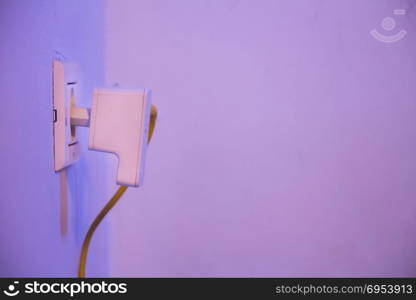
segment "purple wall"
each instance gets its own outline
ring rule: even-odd
[[[70,167],[61,188],[59,176],[53,170],[52,103],[52,59],[63,56],[80,63],[83,81],[83,98],[78,100],[81,105],[89,105],[92,86],[102,83],[104,76],[103,38],[104,10],[102,1],[30,1],[0,0],[0,64],[1,68],[0,91],[2,114],[0,121],[1,150],[0,187],[0,276],[75,276],[78,263],[79,251],[86,229],[92,219],[110,196],[106,187],[106,162],[103,156],[92,155],[86,151],[86,131],[80,130],[80,138],[83,149],[82,160],[74,167]],[[88,275],[106,275],[108,265],[105,226],[97,232],[93,242],[87,271]],[[65,192],[66,197],[60,197],[60,188]],[[63,198],[68,200],[64,206]]]
[[[416,113],[416,38],[416,18],[413,1],[398,0],[276,1],[137,1],[109,1],[107,9],[107,84],[153,87],[154,101],[161,113],[149,153],[145,186],[140,189],[131,189],[113,213],[111,223],[111,274],[117,276],[416,276],[416,222],[416,127],[414,122]],[[379,23],[386,16],[393,16],[399,29],[404,28],[409,33],[402,41],[388,44],[375,40],[368,32],[375,28],[386,35]],[[392,11],[397,8],[407,9],[407,16],[394,16]]]
[[[53,171],[52,140],[52,85],[51,63],[54,57],[62,55],[81,64],[83,94],[80,105],[90,106],[91,89],[102,84],[152,88],[160,116],[149,153],[144,188],[129,190],[112,213],[109,227],[105,221],[92,242],[87,273],[91,276],[416,276],[416,184],[416,127],[414,123],[416,110],[416,58],[416,17],[413,0],[328,0],[210,1],[206,0],[42,1],[0,1],[0,96],[3,112],[0,122],[2,164],[0,171],[0,276],[75,276],[79,249],[88,224],[115,190],[116,157],[86,150],[87,130],[79,130],[82,152],[81,161],[69,169],[64,185]],[[397,21],[393,34],[402,29],[407,31],[405,38],[397,43],[383,43],[370,36],[369,31],[375,28],[386,35],[379,22],[388,15]],[[67,188],[68,207],[62,219],[60,189]],[[392,15],[395,8],[407,9],[406,16]],[[68,232],[62,233],[62,223],[66,217]]]

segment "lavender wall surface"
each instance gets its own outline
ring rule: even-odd
[[[82,146],[82,157],[76,166],[69,168],[61,187],[60,174],[55,174],[53,166],[52,103],[52,61],[58,57],[80,62],[82,83],[82,98],[77,101],[82,106],[90,105],[92,87],[103,82],[104,74],[104,3],[100,1],[14,1],[0,0],[0,95],[2,116],[0,120],[1,154],[0,183],[0,277],[76,276],[80,246],[86,230],[95,215],[109,197],[106,181],[106,162],[104,156],[92,155],[86,151],[87,131],[83,129],[79,130],[80,142]],[[108,275],[106,232],[105,223],[94,238],[87,270],[88,275],[103,276]],[[66,206],[61,195],[61,188],[66,197]]]
[[[362,0],[244,1],[232,0],[110,1],[106,10],[106,80],[108,85],[151,87],[160,115],[154,137],[149,149],[145,187],[130,190],[111,216],[110,237],[110,274],[116,276],[416,276],[416,184],[416,95],[416,26],[415,1]],[[384,43],[373,38],[369,33],[372,28],[389,35],[404,29],[408,34],[396,43]],[[389,33],[379,23],[386,17],[393,17],[397,27]],[[406,15],[393,15],[393,9],[407,9]]]
[[[0,276],[75,276],[79,251],[85,232],[92,219],[116,189],[115,180],[116,157],[86,150],[88,130],[79,129],[82,153],[80,162],[68,169],[64,187],[53,170],[52,133],[52,59],[63,56],[80,63],[83,93],[79,105],[90,106],[92,88],[96,86],[150,87],[160,113],[154,138],[149,148],[145,184],[142,188],[129,190],[94,237],[86,273],[92,276],[415,276],[416,194],[416,128],[414,118],[416,112],[415,1],[407,0],[310,0],[214,1],[204,0],[12,1],[2,0],[0,4],[0,97],[3,111],[0,123],[2,165],[0,171]],[[388,36],[406,29],[406,37],[395,43],[385,43],[370,36],[372,28]],[[380,22],[391,16],[397,24],[393,31],[384,30]],[[68,206],[62,218],[62,189],[67,189]],[[394,15],[393,9],[406,9],[406,15]],[[66,217],[67,233],[61,230]]]

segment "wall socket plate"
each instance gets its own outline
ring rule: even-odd
[[[79,72],[76,64],[58,61],[53,61],[53,124],[54,146],[54,168],[56,172],[61,170],[79,160],[80,151],[76,133],[76,126],[71,126],[70,115],[71,106],[75,105],[75,100],[77,97],[79,88],[78,77]]]

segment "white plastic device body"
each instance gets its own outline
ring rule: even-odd
[[[113,153],[117,155],[118,159],[117,183],[120,185],[137,186],[142,185],[143,181],[148,137],[151,100],[151,91],[146,89],[130,90],[96,89],[94,92],[91,114],[89,137],[89,149],[94,150]]]
[[[151,91],[147,89],[126,90],[122,89],[94,89],[91,109],[81,108],[76,106],[77,95],[74,88],[77,82],[66,77],[66,65],[56,60],[53,64],[53,82],[54,90],[53,95],[54,109],[54,164],[55,171],[59,171],[77,161],[80,154],[75,128],[79,126],[89,127],[89,136],[88,149],[97,151],[113,153],[118,157],[117,184],[137,187],[143,184],[148,139],[151,103]]]

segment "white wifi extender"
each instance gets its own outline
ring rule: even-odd
[[[147,148],[151,102],[151,91],[147,89],[126,90],[120,89],[94,89],[91,109],[77,107],[75,103],[77,95],[77,81],[72,78],[69,72],[65,72],[72,67],[58,61],[53,62],[53,82],[54,90],[53,94],[54,106],[54,155],[55,171],[59,171],[75,162],[79,159],[79,146],[76,134],[76,126],[89,127],[89,139],[88,146],[89,150],[113,153],[118,157],[117,184],[131,186],[139,186],[143,184],[145,160]]]

